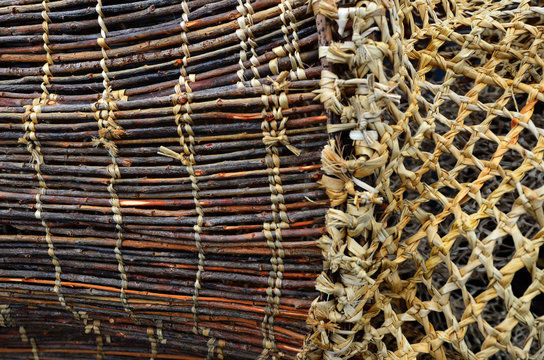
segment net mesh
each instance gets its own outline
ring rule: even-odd
[[[318,13],[332,20],[334,40],[319,51],[331,64],[330,71],[323,71],[319,98],[335,115],[328,127],[332,140],[322,153],[325,186],[333,207],[327,213],[328,234],[319,241],[326,261],[316,285],[323,295],[313,303],[308,321],[314,329],[299,357],[310,359],[541,359],[544,355],[543,257],[538,253],[544,239],[543,182],[544,118],[542,114],[543,87],[543,12],[537,1],[394,1],[383,0],[337,5],[331,1],[313,5]]]

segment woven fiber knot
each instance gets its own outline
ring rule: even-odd
[[[300,150],[297,149],[297,148],[290,144],[288,137],[285,132],[287,131],[285,130],[281,130],[276,136],[268,135],[264,136],[263,138],[263,142],[267,147],[276,146],[277,144],[281,144],[283,145],[296,155],[300,155]]]
[[[111,140],[117,139],[121,138],[122,135],[124,135],[124,130],[108,126],[104,128],[99,130],[99,135],[102,139]]]
[[[178,153],[166,147],[163,146],[162,145],[157,153],[160,155],[169,157],[175,159],[179,159],[182,163],[182,164],[186,166],[190,165],[194,165],[196,162],[193,155],[189,152],[189,154],[187,155],[183,153]]]
[[[322,74],[322,78],[320,81],[320,89],[313,92],[318,94],[314,99],[315,101],[319,101],[325,105],[325,109],[332,111],[336,114],[341,115],[345,106],[340,102],[339,98],[341,93],[340,89],[337,85],[335,79],[326,77],[325,70]]]

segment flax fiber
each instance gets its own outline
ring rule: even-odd
[[[318,241],[324,256],[324,271],[316,282],[322,296],[313,303],[308,320],[313,329],[299,358],[306,359],[538,359],[544,358],[543,257],[539,252],[544,239],[544,184],[543,180],[544,118],[542,113],[544,56],[543,36],[544,12],[537,1],[395,1],[383,0],[336,4],[332,1],[316,3],[313,7],[334,24],[333,42],[319,51],[331,63],[331,69],[323,71],[319,99],[334,116],[328,128],[332,139],[322,153],[323,179],[332,206],[326,217],[328,234]]]
[[[178,359],[317,360],[378,359],[544,359],[544,255],[539,254],[544,238],[544,77],[544,11],[539,1],[370,0],[366,1],[246,0],[0,0],[0,337],[0,359]]]

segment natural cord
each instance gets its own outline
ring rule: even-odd
[[[190,83],[195,81],[195,75],[187,73],[186,67],[191,56],[189,49],[189,42],[187,36],[188,29],[187,24],[190,11],[187,2],[183,0],[181,6],[183,13],[180,25],[181,29],[182,49],[183,57],[180,64],[178,83],[174,86],[175,93],[172,97],[173,111],[180,145],[183,150],[179,154],[165,147],[161,146],[159,153],[161,155],[179,159],[182,165],[186,167],[191,183],[191,189],[194,206],[197,215],[196,223],[193,227],[195,244],[198,252],[198,262],[194,285],[192,312],[194,324],[192,330],[195,335],[202,335],[209,338],[207,343],[208,349],[207,360],[214,358],[216,338],[210,334],[210,329],[199,324],[198,308],[199,302],[199,294],[202,287],[202,274],[205,270],[206,257],[202,244],[201,236],[204,224],[204,208],[200,202],[198,176],[194,168],[195,162],[195,134],[192,128],[194,124],[191,115],[193,111],[191,108],[192,92]],[[222,357],[221,352],[217,356]]]
[[[0,304],[0,328],[14,328],[18,326],[13,319],[11,315],[11,307],[7,304]],[[19,335],[22,342],[26,343],[30,343],[31,347],[31,352],[34,360],[39,360],[39,350],[37,346],[36,341],[34,337],[28,338],[27,333],[25,327],[21,325],[19,328]]]
[[[543,344],[534,330],[543,328],[539,322],[543,270],[538,266],[543,235],[542,190],[534,174],[542,171],[544,152],[542,117],[533,111],[544,90],[541,59],[542,33],[532,23],[543,14],[526,0],[514,4],[498,3],[447,2],[441,5],[402,1],[398,4],[380,0],[360,3],[313,2],[315,15],[328,18],[331,43],[320,48],[320,56],[331,65],[323,71],[318,98],[336,121],[327,125],[331,140],[322,152],[323,184],[332,205],[326,216],[327,234],[318,241],[324,256],[324,270],[317,280],[317,288],[322,294],[311,307],[308,322],[313,326],[299,359],[350,359],[356,357],[378,359],[431,357],[437,359],[539,358]]]
[[[24,137],[19,139],[19,142],[27,145],[27,150],[32,156],[34,167],[40,188],[39,192],[35,196],[36,201],[35,204],[36,209],[35,218],[41,221],[42,226],[45,231],[45,239],[48,246],[48,252],[55,270],[55,285],[53,289],[57,296],[61,305],[73,314],[74,318],[79,319],[79,315],[71,306],[67,305],[64,295],[62,293],[62,284],[61,279],[62,269],[59,260],[56,255],[50,227],[42,217],[43,210],[41,197],[45,195],[47,191],[47,186],[41,169],[44,164],[44,159],[41,150],[41,146],[36,133],[36,126],[38,123],[38,116],[43,106],[47,106],[50,100],[53,104],[57,96],[49,92],[48,88],[52,75],[49,67],[54,64],[51,55],[52,51],[50,47],[49,34],[49,25],[51,21],[48,15],[49,10],[48,1],[42,1],[43,9],[41,13],[43,18],[42,26],[43,30],[43,47],[46,52],[47,61],[43,66],[44,77],[41,86],[42,93],[40,97],[33,100],[32,105],[26,106],[26,110],[23,115],[23,120],[25,133]]]
[[[96,11],[98,14],[98,22],[100,26],[100,33],[101,37],[96,40],[101,49],[102,57],[100,64],[102,69],[103,87],[102,96],[92,107],[99,129],[99,137],[96,141],[96,144],[102,144],[107,151],[111,158],[111,164],[107,166],[107,171],[110,177],[109,184],[107,188],[110,195],[110,202],[117,235],[117,239],[114,250],[121,279],[121,286],[120,297],[123,308],[133,321],[137,322],[139,321],[129,306],[126,291],[128,287],[128,276],[126,270],[122,253],[122,247],[124,238],[123,219],[119,197],[115,188],[115,184],[121,177],[120,171],[117,162],[117,154],[118,150],[114,140],[120,138],[123,133],[122,128],[117,124],[114,112],[117,108],[115,100],[123,96],[121,92],[112,92],[106,61],[108,57],[107,51],[109,48],[106,42],[107,38],[108,30],[104,22],[104,15],[102,11],[102,0],[97,0]]]

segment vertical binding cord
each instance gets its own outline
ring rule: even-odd
[[[166,344],[167,341],[166,340],[163,335],[163,323],[161,319],[159,319],[158,321],[157,319],[156,330],[157,340],[162,344]]]
[[[241,45],[238,76],[239,78],[238,87],[244,87],[245,75],[246,68],[244,63],[248,61],[247,56],[247,49],[251,51],[250,65],[253,75],[250,84],[252,87],[263,88],[260,80],[260,75],[257,68],[260,64],[255,49],[258,45],[254,40],[254,36],[251,30],[253,23],[252,15],[254,12],[249,0],[246,0],[245,4],[239,0],[238,10],[242,16],[237,20],[240,27],[235,33],[239,39]],[[275,343],[273,331],[273,317],[271,317],[272,309],[271,305],[274,301],[272,293],[272,288],[276,282],[277,276],[277,267],[273,264],[277,264],[277,251],[274,241],[271,242],[270,223],[264,222],[263,228],[271,253],[271,261],[273,268],[268,279],[269,285],[267,291],[267,303],[265,311],[265,315],[262,322],[263,346],[263,351],[258,359],[268,359],[270,351],[276,351],[277,347]],[[267,122],[266,117],[268,106],[262,110],[263,116],[263,122]],[[267,146],[266,164],[269,169],[269,149]],[[266,105],[269,101],[263,101]],[[263,99],[267,96],[263,95]]]
[[[34,166],[40,186],[40,191],[36,195],[36,210],[35,215],[36,219],[40,220],[45,232],[45,237],[48,248],[48,253],[55,268],[55,284],[53,289],[57,296],[59,301],[63,308],[72,313],[73,316],[77,321],[83,321],[86,326],[88,315],[83,311],[77,312],[73,307],[68,305],[61,290],[62,286],[61,278],[62,270],[60,263],[55,253],[51,229],[43,218],[43,205],[41,200],[41,196],[46,194],[47,190],[47,186],[44,178],[41,172],[41,167],[44,163],[43,155],[41,152],[41,146],[37,138],[35,126],[38,122],[38,115],[41,111],[41,107],[48,105],[49,101],[55,101],[57,97],[55,94],[51,94],[48,89],[52,76],[50,68],[53,64],[52,51],[49,45],[49,25],[51,21],[48,15],[49,10],[48,0],[42,1],[43,10],[41,14],[44,21],[42,22],[44,46],[47,61],[42,67],[44,74],[41,86],[42,92],[41,97],[33,100],[33,105],[27,106],[23,117],[25,134],[23,138],[18,141],[27,144],[27,149],[31,154],[35,164]],[[97,334],[97,359],[101,360],[103,356],[101,335]],[[33,350],[34,359],[38,359],[35,341],[33,338],[29,340]],[[22,326],[20,327],[26,335]]]
[[[134,322],[138,323],[136,316],[129,307],[126,292],[128,285],[128,278],[121,250],[124,238],[123,220],[119,198],[114,186],[117,181],[121,176],[119,168],[117,164],[117,148],[113,140],[119,138],[123,134],[123,130],[116,122],[114,111],[118,110],[114,99],[123,93],[120,92],[112,93],[109,83],[108,70],[106,63],[108,56],[106,50],[109,50],[106,40],[108,31],[104,21],[104,15],[101,8],[102,4],[102,0],[97,0],[96,11],[98,14],[98,20],[101,30],[101,37],[96,40],[101,48],[102,56],[100,63],[102,70],[103,83],[104,89],[101,97],[96,103],[92,105],[92,109],[99,127],[99,138],[96,142],[103,145],[108,152],[111,158],[111,164],[106,167],[111,179],[107,189],[110,195],[110,202],[113,214],[113,218],[116,224],[117,240],[114,251],[121,279],[120,298],[123,307],[126,312]]]
[[[195,335],[199,334],[210,338],[207,342],[208,352],[206,359],[211,360],[214,356],[216,339],[210,335],[210,329],[200,325],[198,315],[198,301],[199,293],[202,287],[202,274],[205,270],[205,253],[202,245],[201,234],[203,230],[204,222],[204,209],[199,199],[198,175],[194,168],[196,164],[195,157],[196,153],[194,148],[195,142],[195,135],[192,127],[193,125],[191,104],[192,100],[192,91],[189,83],[196,81],[194,74],[187,74],[186,67],[189,59],[191,55],[188,47],[189,43],[187,36],[188,29],[186,24],[190,10],[185,0],[180,3],[183,11],[181,24],[181,34],[183,58],[181,62],[180,71],[180,75],[174,89],[176,93],[172,96],[173,110],[179,138],[179,143],[182,149],[179,154],[163,146],[160,147],[158,154],[179,159],[182,165],[186,167],[188,173],[191,180],[193,198],[197,215],[196,223],[193,227],[195,239],[195,245],[198,251],[198,261],[197,270],[195,277],[192,311],[194,324],[192,330]],[[183,85],[184,92],[181,91]],[[187,135],[185,137],[184,130]]]
[[[281,112],[289,107],[286,90],[288,85],[284,82],[287,77],[286,72],[279,75],[272,87],[267,87],[262,99],[267,109],[272,108],[273,120],[269,121],[266,117],[262,122],[263,142],[267,147],[266,163],[268,168],[271,195],[273,222],[265,223],[263,231],[272,254],[271,260],[272,268],[269,278],[269,286],[267,290],[267,301],[268,305],[262,324],[263,331],[267,328],[268,336],[268,341],[262,355],[265,359],[267,349],[277,351],[274,332],[274,320],[279,312],[279,308],[284,267],[284,250],[282,244],[282,229],[289,229],[289,223],[280,173],[280,159],[277,145],[283,145],[297,156],[301,152],[290,144],[286,134],[285,126],[288,120]],[[291,61],[292,70],[290,74],[291,80],[300,79],[306,79],[302,61],[299,54],[298,36],[296,32],[296,19],[293,14],[291,2],[284,0],[278,5],[282,12],[280,16],[283,23],[282,30],[286,44],[282,47],[278,47],[272,50],[279,58],[288,55]],[[269,69],[278,71],[277,66],[277,59],[274,59]],[[290,26],[293,39],[289,45]],[[277,355],[282,358],[282,352]],[[289,18],[289,25],[286,23]],[[273,359],[277,358],[273,354]]]
[[[253,78],[251,81],[251,85],[255,87],[260,87],[261,85],[259,81],[260,75],[257,68],[260,64],[256,50],[257,44],[254,40],[254,36],[250,27],[253,26],[253,17],[254,11],[249,0],[244,3],[240,0],[238,0],[239,4],[237,7],[237,11],[242,15],[238,19],[239,29],[236,30],[236,34],[240,42],[240,48],[239,64],[240,68],[237,72],[239,79],[237,86],[242,89],[244,86],[243,82],[246,81],[244,73],[247,69],[244,63],[248,60],[247,55],[247,51],[250,50],[251,56],[249,60],[251,69],[253,74]]]
[[[94,320],[92,324],[92,329],[95,335],[96,335],[97,353],[97,360],[101,360],[104,358],[103,343],[103,339],[99,328],[100,326],[100,320]]]
[[[150,344],[151,352],[150,360],[155,360],[158,355],[158,343],[165,344],[167,340],[163,337],[162,320],[157,320],[156,329],[150,326],[147,329],[148,340]]]
[[[13,328],[17,327],[15,322],[11,316],[11,310],[8,304],[0,304],[0,327],[5,328]],[[33,360],[39,360],[39,355],[37,346],[36,342],[34,338],[29,339],[26,333],[26,329],[22,326],[19,326],[19,335],[22,342],[26,343],[30,343],[31,347],[31,351],[33,355]]]
[[[278,5],[283,13],[280,16],[283,24],[281,28],[284,35],[285,45],[276,47],[272,50],[279,58],[287,56],[289,57],[292,69],[290,75],[292,80],[300,79],[301,80],[306,80],[306,75],[304,69],[304,65],[300,55],[300,47],[298,43],[299,39],[297,32],[297,22],[293,12],[291,0],[281,0],[281,4]],[[290,33],[292,36],[292,40],[289,40]]]
[[[270,123],[266,118],[262,121],[263,141],[266,145],[266,154],[265,161],[267,166],[269,182],[271,193],[271,206],[273,221],[263,223],[263,232],[271,252],[271,258],[272,270],[269,274],[267,293],[267,305],[262,323],[262,330],[265,335],[263,342],[264,349],[261,358],[266,359],[271,351],[277,352],[274,331],[274,318],[278,315],[284,267],[283,263],[284,251],[282,245],[281,229],[289,228],[289,221],[283,196],[283,189],[280,174],[280,159],[277,144],[279,140],[273,138],[281,131],[287,119],[282,117],[281,108],[288,108],[287,97],[285,93],[278,95],[272,93],[268,86],[266,92],[262,97],[267,110],[272,107],[274,118]],[[277,119],[282,119],[279,127]],[[279,86],[273,86],[276,92]],[[272,101],[272,105],[268,102],[270,97]]]
[[[19,326],[19,332],[22,342],[26,343],[30,343],[31,347],[31,351],[33,355],[33,359],[35,360],[39,360],[39,356],[36,342],[34,338],[32,337],[29,339],[27,335],[26,330],[23,326]]]
[[[36,206],[35,218],[40,221],[45,231],[45,238],[48,248],[48,252],[55,270],[55,284],[53,289],[62,307],[71,312],[75,318],[79,320],[79,315],[71,306],[67,305],[65,298],[61,291],[62,285],[61,279],[62,269],[59,261],[55,253],[55,248],[52,239],[51,229],[42,216],[43,208],[41,198],[47,192],[47,186],[41,171],[41,166],[45,165],[40,143],[37,138],[35,126],[38,122],[38,115],[41,111],[41,106],[46,106],[48,102],[56,100],[56,94],[50,94],[47,87],[50,83],[52,75],[49,67],[53,65],[52,52],[49,46],[49,25],[51,21],[48,15],[49,9],[48,0],[42,1],[43,9],[41,13],[43,19],[42,26],[44,32],[42,37],[44,42],[43,47],[46,52],[46,62],[42,68],[44,74],[41,85],[42,93],[40,97],[33,100],[32,105],[27,106],[22,118],[25,136],[18,141],[27,145],[27,150],[31,154],[37,178],[39,182],[40,189],[36,196]]]
[[[151,355],[149,359],[151,360],[155,360],[157,356],[157,341],[154,335],[154,328],[152,327],[147,327],[147,330],[148,340],[151,346]]]
[[[263,134],[263,142],[266,146],[267,154],[265,160],[268,170],[271,195],[273,221],[263,223],[263,229],[271,254],[272,270],[269,275],[267,292],[267,303],[262,323],[263,349],[259,359],[268,359],[273,352],[272,358],[283,357],[282,352],[278,353],[274,332],[274,318],[278,314],[281,293],[280,289],[284,268],[283,263],[284,251],[282,245],[281,229],[290,227],[283,196],[283,190],[280,175],[280,162],[277,145],[282,144],[298,155],[298,150],[289,144],[285,131],[285,124],[288,119],[281,114],[281,109],[288,107],[287,97],[284,88],[286,84],[282,83],[288,74],[281,74],[272,86],[263,85],[260,80],[260,75],[257,68],[260,64],[256,50],[257,44],[251,29],[253,22],[252,16],[254,12],[249,0],[244,3],[240,0],[238,10],[242,16],[237,20],[240,27],[236,32],[241,47],[239,64],[240,68],[237,73],[239,78],[238,87],[244,87],[247,56],[248,49],[251,53],[249,61],[253,77],[250,81],[250,86],[263,89],[262,102],[266,105],[262,112],[263,118],[262,126]],[[277,59],[269,64],[270,69],[278,75]],[[275,119],[269,123],[267,113],[271,109]],[[285,25],[285,7],[282,3],[282,19]],[[285,40],[288,41],[288,29],[284,27]],[[272,107],[269,100],[269,96],[272,100]],[[277,120],[281,120],[278,127]],[[290,3],[286,6],[290,9]],[[279,98],[276,93],[280,93]]]

